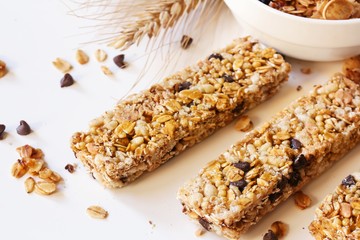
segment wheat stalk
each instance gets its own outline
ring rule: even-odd
[[[202,21],[202,15],[205,15],[207,11],[219,7],[222,1],[218,0],[135,0],[137,1],[121,0],[114,1],[106,0],[89,0],[74,12],[85,9],[94,8],[100,9],[98,14],[87,16],[82,13],[80,16],[90,19],[97,20],[97,26],[103,30],[111,31],[103,40],[116,49],[124,50],[135,44],[139,44],[143,38],[147,36],[150,39],[158,37],[162,29],[166,31],[173,28],[183,20],[185,21],[185,25],[196,25],[196,19]]]

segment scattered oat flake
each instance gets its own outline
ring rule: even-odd
[[[294,194],[294,199],[296,206],[303,210],[307,208],[311,205],[312,201],[310,197],[302,192],[303,191],[299,191]]]
[[[60,58],[56,58],[55,61],[52,62],[55,67],[60,71],[64,73],[68,72],[72,69],[72,65],[68,62]]]
[[[83,50],[79,49],[76,52],[76,59],[81,65],[85,64],[89,62],[89,58],[88,56]]]
[[[200,228],[195,231],[195,236],[198,237],[199,237],[205,234],[206,232],[204,229]]]
[[[97,49],[95,52],[95,58],[96,58],[98,62],[104,62],[107,58],[107,54],[104,50],[100,49]]]
[[[270,228],[277,237],[280,238],[284,237],[287,234],[288,230],[288,225],[280,221],[275,221],[275,222],[271,224],[271,228]]]
[[[34,179],[32,177],[28,177],[25,181],[24,183],[26,192],[29,193],[33,192],[35,188],[35,183],[36,183]]]
[[[93,218],[99,219],[103,219],[107,218],[108,214],[108,212],[101,207],[99,206],[93,205],[95,206],[92,206],[88,207],[86,211],[87,211],[88,215]]]
[[[249,130],[252,129],[253,125],[252,121],[250,119],[247,115],[244,115],[240,117],[235,124],[235,129],[239,131],[244,131],[244,132]]]
[[[304,74],[311,74],[312,72],[311,68],[309,67],[304,67],[299,70]]]
[[[302,86],[300,85],[298,85],[296,89],[297,91],[301,91],[302,90]]]
[[[38,181],[35,185],[35,192],[41,195],[50,195],[55,192],[57,188],[55,183],[51,182],[43,181]]]
[[[109,76],[114,74],[113,73],[107,66],[101,66],[101,69],[104,74]]]

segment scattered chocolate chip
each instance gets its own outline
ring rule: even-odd
[[[247,185],[248,184],[244,179],[240,179],[242,180],[231,182],[230,181],[230,185],[238,187],[240,191],[244,191],[243,190]]]
[[[298,140],[294,138],[291,138],[290,143],[290,147],[293,149],[300,149],[302,146],[301,142]]]
[[[268,230],[268,232],[263,236],[263,240],[278,240],[278,238],[272,230]]]
[[[288,181],[289,185],[294,187],[298,185],[301,180],[302,180],[301,177],[300,173],[297,171],[293,171],[290,175],[290,179]]]
[[[223,80],[226,82],[230,82],[228,83],[234,82],[234,79],[230,76],[225,74],[221,77],[225,79]]]
[[[125,55],[123,54],[122,54],[115,56],[113,59],[114,63],[120,68],[125,68],[126,66],[125,61],[124,63]]]
[[[282,192],[277,192],[269,195],[269,200],[272,202],[270,203],[274,203],[282,194]]]
[[[248,162],[240,162],[232,164],[234,165],[234,167],[238,168],[244,172],[246,173],[247,172],[251,169],[250,163]]]
[[[283,177],[278,182],[276,187],[280,190],[282,191],[285,187],[288,182],[288,180],[285,176],[281,176]]]
[[[302,154],[298,155],[293,161],[293,169],[298,170],[299,170],[305,167],[307,164],[308,163],[304,155]]]
[[[4,124],[0,124],[0,140],[4,137],[2,136],[5,131],[6,127]]]
[[[222,55],[217,53],[215,53],[211,54],[208,58],[209,61],[211,58],[220,59],[218,60],[223,60],[223,59]]]
[[[67,164],[65,167],[66,170],[70,173],[74,173],[75,172],[75,168],[74,165],[70,164]]]
[[[68,73],[67,72],[61,80],[60,83],[61,88],[70,86],[74,84],[74,80],[72,76]]]
[[[31,129],[27,122],[26,123],[23,119],[22,121],[21,119],[20,124],[16,129],[17,133],[20,135],[27,135],[31,133]]]
[[[349,175],[343,179],[341,184],[345,186],[351,186],[356,184],[356,180],[355,179],[352,175]]]
[[[191,83],[186,81],[181,83],[178,85],[178,90],[179,92],[190,88],[191,84]]]
[[[211,226],[209,222],[203,218],[199,218],[199,222],[204,228],[205,229],[208,231],[212,230],[211,229]]]
[[[181,42],[181,46],[183,49],[187,49],[191,44],[193,40],[192,38],[186,35],[183,35],[180,44]]]
[[[298,85],[296,89],[297,91],[301,91],[302,90],[302,86],[300,85]]]
[[[270,5],[268,4],[272,1],[270,0],[258,0],[261,2],[267,5]]]

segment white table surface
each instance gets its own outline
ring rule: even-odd
[[[89,121],[113,106],[130,88],[144,68],[146,57],[143,46],[124,52],[130,65],[125,69],[118,69],[110,59],[121,52],[96,43],[82,44],[96,39],[94,28],[82,28],[94,23],[72,16],[63,1],[34,0],[30,1],[14,0],[10,1],[0,0],[0,58],[8,64],[9,72],[5,77],[0,79],[0,122],[7,126],[5,139],[0,141],[0,188],[2,192],[0,199],[0,239],[122,239],[177,240],[204,239],[208,240],[223,239],[210,232],[196,238],[195,232],[200,226],[190,221],[181,211],[181,206],[176,198],[177,189],[188,179],[194,176],[205,163],[214,158],[244,134],[234,130],[233,124],[217,132],[206,140],[176,157],[153,173],[147,174],[131,185],[117,190],[106,189],[94,180],[80,163],[75,173],[70,174],[63,167],[69,163],[78,163],[69,147],[69,140],[73,132],[86,129]],[[299,240],[311,239],[307,227],[313,217],[315,208],[323,197],[335,188],[342,178],[360,168],[358,158],[360,151],[359,145],[327,172],[303,189],[312,198],[313,204],[307,210],[298,210],[291,198],[262,220],[245,235],[243,239],[261,239],[273,221],[280,220],[289,224],[289,232],[285,239]],[[146,88],[158,79],[154,77],[156,72],[170,73],[210,54],[212,50],[224,46],[234,38],[245,34],[237,24],[225,6],[221,12],[220,20],[203,31],[203,36],[195,41],[188,50],[177,50],[173,60],[178,63],[165,70],[161,68],[167,60],[164,53],[155,57],[150,69],[134,91]],[[327,81],[332,74],[341,70],[341,62],[315,63],[289,59],[293,66],[290,79],[275,97],[248,113],[257,127],[293,100],[305,93],[314,85]],[[24,179],[14,179],[10,173],[11,166],[18,158],[15,148],[26,143],[43,150],[49,167],[61,174],[64,180],[56,194],[46,197],[24,192]],[[59,81],[63,75],[50,64],[58,56],[70,61],[75,66],[71,73],[77,83],[67,88],[60,88]],[[107,51],[109,58],[105,63],[116,75],[112,78],[106,77],[100,70],[100,64],[93,58],[93,53],[98,47]],[[91,219],[86,213],[86,208],[91,205],[100,205],[110,212],[106,220]],[[81,48],[92,57],[88,64],[81,66],[75,61],[74,53],[77,48]],[[16,132],[17,125],[21,119],[28,121],[34,132],[27,136],[19,136]],[[306,76],[299,71],[303,67],[311,67],[312,73]],[[298,85],[304,88],[300,91],[295,90]]]

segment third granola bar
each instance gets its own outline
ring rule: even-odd
[[[280,87],[281,83],[287,80],[290,66],[274,49],[264,47],[248,37],[236,40],[224,49],[212,54],[208,58],[169,77],[147,90],[123,100],[112,110],[107,112],[90,123],[89,132],[75,133],[72,139],[71,146],[77,157],[88,167],[95,177],[109,187],[120,187],[134,180],[145,172],[154,170],[169,159],[210,135],[217,129],[224,126],[245,111],[264,101],[276,93]]]
[[[360,86],[341,74],[337,74],[323,86],[316,86],[310,94],[299,99],[277,114],[273,119],[262,126],[248,133],[245,138],[226,151],[200,171],[199,175],[185,184],[179,191],[178,196],[184,207],[184,212],[192,218],[196,220],[207,229],[231,239],[236,239],[252,225],[256,223],[265,215],[315,177],[322,173],[351,149],[360,141]]]
[[[309,229],[311,233],[315,238],[316,240],[331,239],[346,239],[353,240],[360,239],[360,171],[347,176],[336,189],[335,191],[327,195],[316,210],[316,215],[315,220],[311,222]]]

